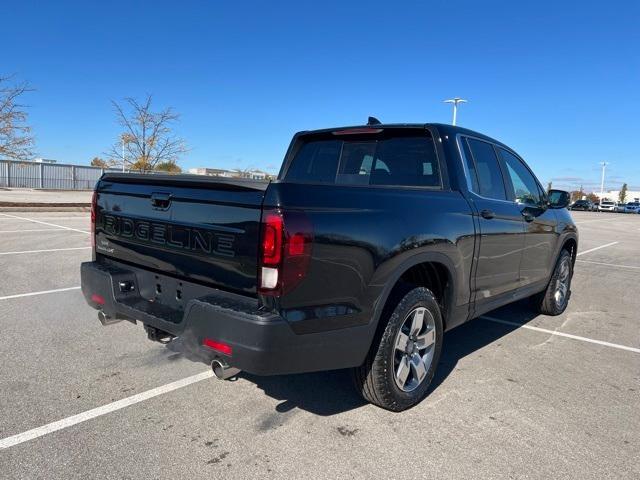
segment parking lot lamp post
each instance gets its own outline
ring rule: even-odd
[[[602,201],[604,190],[604,186],[605,172],[606,166],[609,164],[606,162],[601,162],[600,164],[602,167],[601,183],[600,198]]]

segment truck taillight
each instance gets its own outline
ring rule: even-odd
[[[279,212],[268,212],[266,216],[263,227],[262,242],[262,264],[276,266],[280,263],[282,254],[283,218]]]
[[[291,291],[301,282],[307,272],[310,260],[313,235],[310,221],[303,212],[272,210],[264,212],[262,227],[262,235],[260,259],[260,293],[267,295],[278,296]]]
[[[95,248],[96,241],[95,236],[96,225],[97,203],[97,191],[94,190],[91,201],[90,222],[91,222],[90,227],[91,244],[92,248]]]

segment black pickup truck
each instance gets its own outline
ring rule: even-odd
[[[551,316],[562,313],[567,305],[578,240],[576,227],[566,209],[569,194],[555,189],[547,193],[519,155],[501,142],[467,129],[437,124],[377,124],[303,132],[294,135],[276,181],[260,182],[191,175],[145,175],[106,173],[96,185],[91,214],[95,258],[81,266],[83,295],[104,324],[122,320],[142,322],[150,339],[165,342],[179,339],[190,356],[211,364],[217,377],[226,378],[242,370],[259,376],[351,368],[356,387],[368,401],[396,412],[417,404],[426,394],[439,360],[445,331],[507,303],[530,296],[537,311]]]

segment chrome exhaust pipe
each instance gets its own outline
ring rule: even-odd
[[[105,326],[120,322],[122,320],[117,318],[111,317],[107,315],[101,310],[99,311],[98,312],[98,318],[102,325]]]
[[[230,366],[223,360],[216,358],[211,362],[211,366],[215,377],[221,380],[227,380],[238,375],[241,371],[240,369]]]

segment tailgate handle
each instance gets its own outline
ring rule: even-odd
[[[151,193],[151,202],[154,209],[165,210],[169,208],[171,201],[171,194],[167,193]]]

